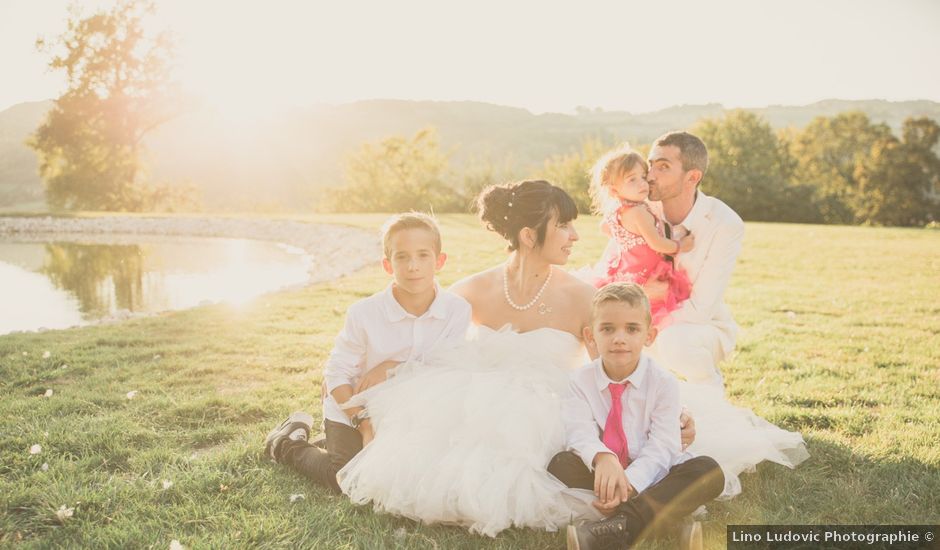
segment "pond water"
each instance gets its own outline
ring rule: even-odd
[[[148,239],[129,244],[94,244],[74,242],[18,243],[0,242],[0,334],[44,328],[66,328],[129,313],[149,313],[187,308],[210,302],[243,303],[261,294],[308,281],[311,258],[301,249],[267,242],[235,239],[184,238]]]

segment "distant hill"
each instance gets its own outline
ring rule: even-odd
[[[149,139],[154,177],[163,181],[186,182],[202,191],[207,209],[253,209],[259,207],[288,210],[309,210],[322,188],[342,183],[342,158],[362,143],[394,135],[409,135],[427,126],[437,127],[444,149],[450,152],[456,177],[488,162],[521,176],[537,174],[545,158],[577,149],[585,138],[594,137],[606,142],[647,143],[668,130],[687,128],[702,118],[721,116],[726,110],[719,104],[677,106],[655,112],[638,114],[623,112],[580,109],[574,115],[551,113],[536,115],[522,109],[476,102],[375,100],[292,111],[251,126],[230,123],[208,104],[165,125]],[[43,101],[19,104],[0,113],[0,207],[38,200],[42,195],[35,154],[23,144],[53,103]],[[910,116],[927,116],[940,121],[940,103],[929,101],[904,102],[827,100],[804,106],[772,106],[749,110],[766,118],[776,128],[804,126],[816,116],[831,116],[844,111],[861,110],[876,121],[885,122],[896,129]]]
[[[19,104],[0,112],[0,206],[19,203],[30,203],[41,199],[43,195],[41,183],[38,176],[37,159],[35,153],[24,144],[27,136],[33,132],[52,105],[52,101],[39,101]]]

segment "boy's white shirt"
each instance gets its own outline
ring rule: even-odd
[[[679,385],[675,377],[660,367],[646,354],[642,354],[635,371],[624,380],[616,381],[610,379],[603,369],[600,357],[571,374],[570,390],[563,402],[563,412],[566,428],[566,447],[580,456],[588,468],[593,470],[593,460],[598,453],[611,453],[601,439],[611,407],[610,383],[630,383],[623,395],[623,424],[628,446],[630,462],[625,470],[626,476],[637,492],[641,492],[665,477],[671,467],[688,459],[690,455],[681,451],[679,418],[680,414]]]
[[[337,337],[324,369],[324,376],[328,393],[323,403],[323,418],[351,426],[349,419],[329,392],[342,385],[355,386],[365,373],[388,359],[401,362],[423,359],[424,354],[445,340],[465,338],[471,319],[471,305],[461,297],[443,289],[435,282],[435,298],[428,310],[422,315],[417,317],[405,311],[394,297],[391,284],[384,290],[349,306],[343,328]]]

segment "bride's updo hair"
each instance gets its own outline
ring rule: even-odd
[[[527,180],[519,182],[490,186],[484,189],[477,198],[477,207],[480,218],[486,228],[497,233],[508,241],[508,250],[513,251],[519,249],[519,232],[526,227],[535,229],[537,234],[537,246],[544,244],[548,224],[553,214],[557,214],[557,222],[564,224],[576,218],[578,214],[577,207],[572,198],[562,189],[544,180]]]

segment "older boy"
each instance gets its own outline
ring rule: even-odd
[[[403,362],[419,359],[441,341],[464,337],[470,322],[471,306],[462,298],[439,287],[434,275],[446,262],[438,226],[431,217],[416,213],[396,215],[384,226],[383,237],[384,258],[381,265],[394,280],[385,290],[355,303],[348,309],[344,327],[337,337],[325,367],[325,383],[328,394],[323,402],[325,449],[307,442],[313,419],[308,413],[296,412],[270,433],[265,441],[265,450],[275,461],[286,465],[336,492],[341,492],[335,476],[372,438],[372,427],[366,411],[361,408],[342,408],[343,404],[356,393],[385,380],[390,369]]]
[[[596,346],[600,357],[572,374],[571,391],[564,404],[568,450],[552,458],[548,470],[568,486],[593,490],[597,498],[594,504],[608,519],[568,528],[568,548],[580,550],[629,546],[653,528],[679,520],[721,493],[725,481],[717,463],[709,457],[692,458],[680,450],[679,425],[679,387],[675,377],[659,367],[643,353],[643,347],[655,341],[656,329],[650,326],[649,302],[641,287],[631,283],[615,283],[599,289],[593,300],[591,325],[584,330],[585,341]]]

